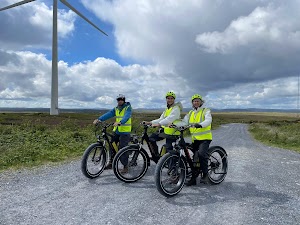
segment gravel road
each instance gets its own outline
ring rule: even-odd
[[[268,224],[275,225],[279,224],[292,225],[299,224],[300,218],[300,154],[287,150],[269,147],[256,142],[250,137],[245,124],[230,124],[213,131],[214,139],[211,145],[220,145],[224,147],[228,154],[229,165],[228,174],[223,183],[216,185],[198,184],[192,187],[185,187],[176,197],[166,198],[159,194],[155,186],[153,177],[155,166],[153,162],[145,177],[136,183],[126,184],[118,180],[111,171],[105,171],[98,179],[90,180],[83,176],[80,169],[80,160],[57,166],[49,166],[33,170],[24,170],[10,173],[8,172],[0,173],[0,225],[28,224],[32,225],[53,224],[63,225],[70,224],[114,224],[156,224],[172,225],[191,224],[253,225]]]

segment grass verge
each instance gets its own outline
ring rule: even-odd
[[[94,127],[91,122],[100,115],[99,114],[69,113],[61,114],[58,116],[51,116],[45,113],[0,113],[0,171],[12,169],[28,168],[50,163],[55,163],[79,158],[90,144],[95,142]],[[267,113],[213,113],[213,129],[217,129],[220,125],[228,123],[246,123],[250,124],[250,131],[254,138],[266,144],[296,151],[300,153],[300,123],[293,114]],[[143,130],[138,124],[144,120],[151,120],[159,117],[160,113],[144,113],[135,112],[133,115],[133,130],[139,133]],[[150,128],[149,133],[155,130]]]

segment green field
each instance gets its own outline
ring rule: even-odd
[[[71,113],[63,113],[58,116],[51,116],[47,113],[0,113],[0,171],[11,169],[16,169],[25,168],[77,159],[82,156],[84,150],[92,143],[96,141],[92,121],[99,116],[99,114]],[[213,113],[213,129],[218,128],[221,124],[232,123],[245,123],[250,124],[249,129],[254,138],[266,144],[296,151],[300,153],[300,120],[296,114],[274,113]],[[160,113],[141,113],[135,112],[133,115],[133,130],[140,133],[141,129],[139,122],[146,120],[151,120],[159,117]]]

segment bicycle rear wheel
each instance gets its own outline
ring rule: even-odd
[[[113,163],[113,169],[114,173],[118,179],[124,182],[128,183],[135,182],[142,178],[144,176],[148,169],[148,158],[146,155],[146,151],[141,150],[137,148],[127,147],[126,147],[122,149],[118,151],[118,152],[114,158]],[[128,171],[126,172],[125,173],[123,169],[127,164]]]
[[[98,177],[103,171],[105,167],[107,159],[106,156],[106,149],[99,143],[95,143],[91,145],[90,145],[85,151],[82,158],[81,165],[81,169],[83,174],[88,178],[92,179]]]
[[[166,153],[165,155],[160,158],[156,167],[155,172],[155,182],[157,189],[159,193],[167,197],[170,197],[175,195],[179,193],[183,187],[186,179],[186,176],[187,166],[183,158],[177,155],[169,153]]]
[[[208,151],[209,156],[208,163],[208,177],[211,183],[214,184],[218,184],[222,182],[225,178],[227,174],[228,167],[227,154],[225,150],[222,147],[218,146],[212,146],[214,147],[210,147]]]

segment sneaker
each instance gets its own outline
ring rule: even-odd
[[[204,174],[200,180],[200,183],[207,184],[209,183],[209,179],[207,174]]]
[[[197,184],[196,179],[195,177],[191,177],[191,179],[190,180],[186,182],[186,186],[192,186]]]
[[[112,169],[112,162],[110,162],[106,165],[105,170],[110,169]]]
[[[128,166],[123,166],[125,167],[121,170],[120,171],[121,174],[125,174],[128,173]]]

